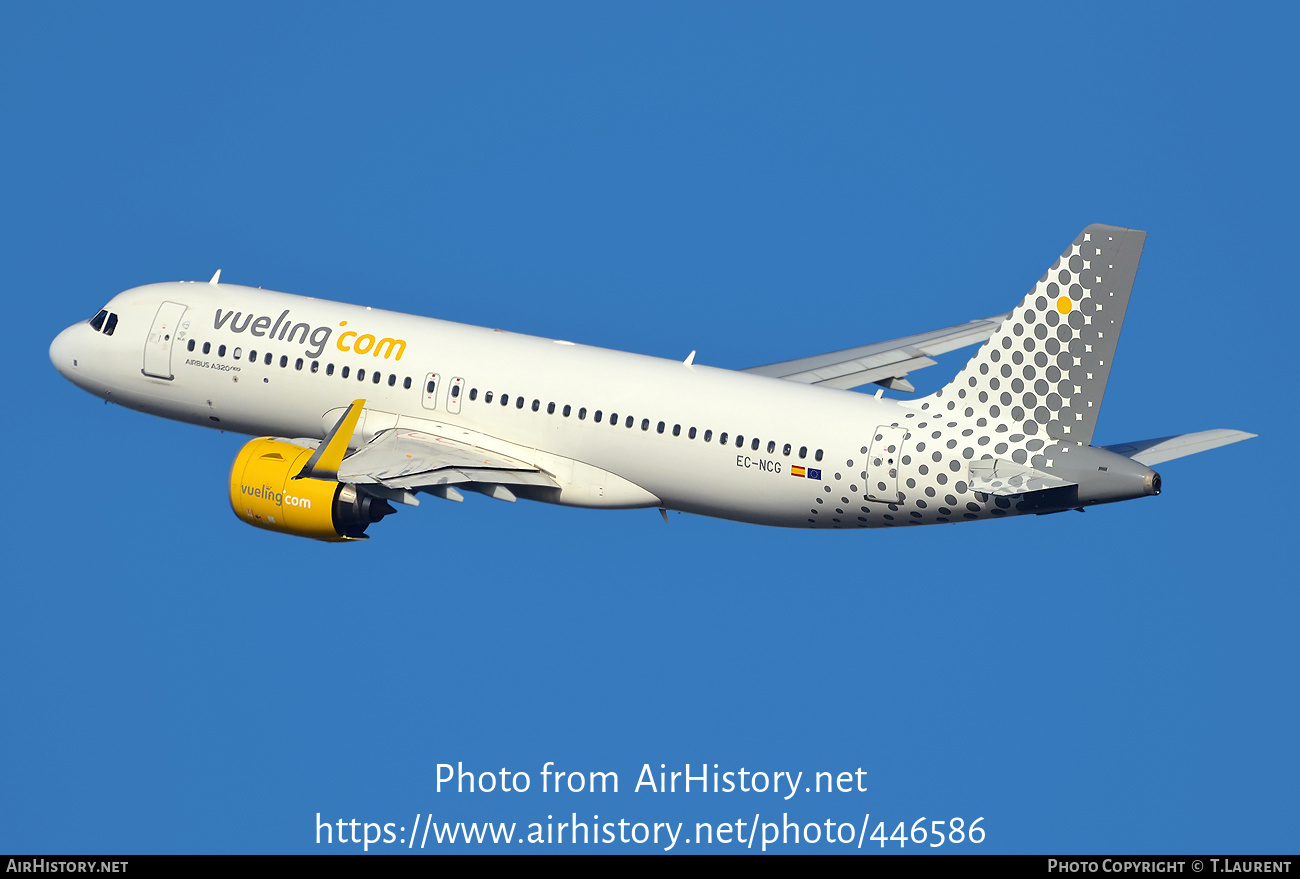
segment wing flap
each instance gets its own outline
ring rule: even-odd
[[[911,390],[910,385],[902,380],[909,372],[936,364],[930,357],[987,340],[1007,315],[998,315],[969,323],[864,346],[749,368],[741,371],[792,381],[840,389],[848,389],[874,382],[901,390]]]
[[[1256,434],[1230,429],[1215,429],[1161,438],[1142,440],[1101,447],[1107,450],[1130,458],[1146,466],[1150,466],[1167,461],[1256,437]]]

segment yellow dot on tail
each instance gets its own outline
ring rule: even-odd
[[[1072,309],[1072,300],[1067,296],[1062,296],[1057,299],[1056,305],[1058,310],[1061,314],[1069,314]]]

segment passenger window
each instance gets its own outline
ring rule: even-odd
[[[314,374],[318,373],[320,364],[318,360],[313,360],[310,367],[310,372]]]
[[[619,418],[617,413],[611,413],[609,419],[609,423],[612,425],[617,425]]]
[[[273,355],[268,351],[264,356],[264,364],[269,366],[272,362]]]
[[[502,394],[501,399],[501,405],[504,407],[508,406],[509,402],[509,394]]]
[[[341,377],[345,379],[349,378],[350,372],[350,366],[343,366],[340,372]]]
[[[281,355],[279,363],[281,368],[287,367],[288,359],[286,355]]]
[[[703,436],[703,441],[707,443],[710,442],[712,434],[712,430],[706,429]]]
[[[101,331],[105,320],[108,315],[106,309],[98,312],[89,322],[93,329],[97,332]],[[191,340],[190,350],[193,351],[193,340]]]
[[[728,439],[728,432],[722,432],[719,437],[719,444],[726,446]]]
[[[334,364],[328,362],[326,369],[326,376],[332,376],[334,372]]]
[[[196,344],[194,339],[189,339],[187,346],[187,350],[191,352],[195,351]]]
[[[625,420],[625,424],[626,428],[631,429],[634,423],[634,416],[626,416]]]
[[[579,409],[578,416],[579,420],[585,420],[587,410],[583,407]]]
[[[460,394],[461,386],[458,384],[453,384],[451,391],[451,396],[453,400],[458,399]]]
[[[378,370],[373,372],[372,383],[375,384],[379,384],[382,379],[382,372]]]
[[[736,437],[735,444],[737,448],[742,448],[744,444],[744,439],[743,435],[737,435]]]
[[[675,424],[673,428],[672,435],[675,437],[680,436],[681,428],[680,424]]]
[[[785,443],[783,449],[783,455],[788,457],[791,454],[792,448],[791,444]]]
[[[823,460],[823,450],[818,449],[815,454],[815,460],[819,462]]]
[[[539,411],[540,407],[540,401],[536,399],[533,400],[531,408],[533,412]]]
[[[226,345],[222,345],[218,347],[218,353],[217,351],[219,357],[224,357],[226,353]]]
[[[697,429],[692,426],[688,432],[688,438],[692,440],[696,438],[697,433]]]
[[[118,316],[114,313],[110,313],[107,318],[107,320],[103,331],[105,335],[112,336],[118,321]]]
[[[520,410],[524,407],[525,401],[525,397],[521,396],[516,399],[516,408]]]
[[[772,455],[775,451],[775,445],[776,445],[774,441],[769,441],[767,445],[767,453]]]
[[[571,406],[567,403],[563,408],[562,413],[564,417],[569,417],[571,412]]]
[[[597,409],[594,415],[594,419],[595,423],[601,423],[602,415],[602,411]]]
[[[647,431],[650,423],[648,419],[643,419],[641,424],[641,428],[643,431]]]
[[[409,376],[404,379],[403,385],[404,389],[410,389],[412,384],[411,378]]]
[[[250,349],[249,356],[249,363],[256,363],[258,355],[255,349]]]
[[[548,403],[547,411],[548,415],[553,415],[555,411],[556,406],[554,402]]]
[[[298,372],[302,370],[305,361],[301,358],[297,358],[295,362],[295,368]]]
[[[757,451],[761,441],[757,438],[753,438],[751,445],[751,451]]]
[[[210,353],[211,347],[209,342],[205,342],[202,347],[202,354],[206,355]]]
[[[493,396],[493,391],[486,391],[484,397],[484,401],[489,404],[492,402]]]
[[[472,388],[469,394],[469,401],[476,401],[478,393],[477,388]]]
[[[395,387],[396,383],[396,374],[390,374],[388,382],[389,387]]]
[[[431,380],[427,382],[426,389],[425,393],[431,395],[434,393],[436,385],[434,381]]]
[[[807,456],[807,447],[800,447],[799,454],[799,459],[805,459]]]
[[[358,381],[364,381],[366,376],[366,371],[363,369],[359,369],[357,372],[357,377]]]
[[[241,348],[236,347],[233,352],[234,359],[238,360],[241,355]]]

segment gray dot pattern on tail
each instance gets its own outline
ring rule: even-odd
[[[1023,496],[995,496],[971,489],[970,463],[992,458],[1046,470],[1072,447],[1090,442],[1116,347],[1145,233],[1108,226],[1090,226],[1082,232],[948,386],[920,402],[893,424],[864,428],[872,447],[863,446],[857,472],[848,458],[843,471],[825,474],[825,484],[814,484],[810,523],[814,527],[846,528],[930,524],[998,517],[1030,508]],[[899,439],[890,445],[889,427]]]

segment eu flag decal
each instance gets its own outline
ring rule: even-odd
[[[806,472],[807,474],[807,478],[810,479],[821,480],[821,470],[809,468]]]

